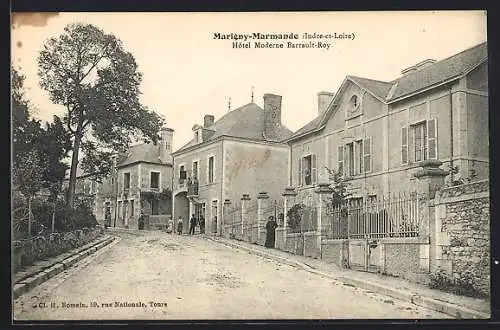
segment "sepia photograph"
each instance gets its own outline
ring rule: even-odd
[[[12,321],[196,320],[394,320],[490,319],[491,315],[490,238],[490,186],[487,12],[479,10],[445,11],[152,12],[11,12],[11,225]]]

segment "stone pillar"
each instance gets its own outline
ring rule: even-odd
[[[258,210],[257,229],[257,241],[259,245],[264,245],[265,237],[265,226],[266,224],[265,211],[269,206],[269,197],[267,193],[268,192],[260,192],[257,197]]]
[[[440,168],[442,162],[435,160],[428,160],[421,163],[421,169],[415,175],[419,182],[418,201],[418,216],[420,221],[419,236],[428,240],[428,244],[422,244],[420,247],[420,272],[427,273],[435,269],[435,266],[442,266],[446,269],[450,266],[445,259],[441,265],[442,255],[442,246],[447,244],[447,239],[444,237],[440,237],[441,229],[442,205],[438,205],[439,195],[439,191],[444,185],[444,179],[449,173]]]
[[[320,255],[321,255],[322,241],[323,232],[325,231],[323,227],[323,219],[326,215],[326,203],[324,200],[333,193],[333,189],[331,188],[329,183],[325,182],[321,182],[323,183],[318,183],[315,192],[319,195],[317,207],[318,207],[317,220],[317,226],[316,230],[317,238],[317,247],[318,245]]]
[[[287,233],[288,221],[287,213],[292,206],[293,202],[297,194],[294,187],[288,186],[290,187],[286,187],[284,192],[282,195],[284,198],[284,210],[283,208],[284,216],[284,222],[282,227],[277,228],[276,233],[276,247],[280,249],[285,250],[286,244],[286,237]],[[282,240],[277,239],[282,235]]]
[[[250,194],[243,194],[241,198],[241,231],[242,239],[245,240],[246,236],[247,229],[246,227],[248,223],[247,214],[247,209],[248,203],[251,199],[249,195]]]
[[[225,199],[223,205],[223,209],[222,228],[222,236],[227,238],[229,237],[229,233],[230,232],[226,231],[226,226],[231,222],[229,218],[229,209],[231,205],[231,201],[229,199]]]

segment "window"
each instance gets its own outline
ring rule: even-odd
[[[427,159],[427,128],[425,122],[413,126],[414,138],[414,158],[416,162],[421,161]]]
[[[430,119],[432,120],[423,121],[408,127],[402,127],[401,132],[401,160],[402,164],[406,164],[410,162],[417,162],[429,159],[437,159],[437,124],[436,119]]]
[[[208,162],[208,181],[209,183],[213,183],[214,181],[214,156],[210,156]]]
[[[361,140],[354,142],[355,150],[355,174],[359,174],[363,173],[363,147],[363,141]]]
[[[130,187],[130,173],[124,173],[124,189],[129,189]]]
[[[356,95],[353,95],[351,98],[351,106],[355,108],[357,107],[359,103],[358,104],[358,99]]]
[[[363,144],[364,146],[363,165],[364,163],[364,172],[370,172],[371,170],[371,138],[366,138],[368,139],[365,139]]]
[[[363,140],[358,140],[338,147],[337,162],[338,160],[338,169],[339,173],[348,176],[352,176],[370,172],[372,168],[372,160],[371,156],[372,150],[371,138],[367,138]]]
[[[345,157],[346,163],[346,169],[347,173],[345,173],[349,176],[353,176],[354,174],[354,158],[355,160],[354,151],[354,144],[352,143],[350,143],[346,145],[346,153]]]
[[[338,163],[337,170],[340,175],[344,174],[343,173],[344,156],[343,154],[344,148],[343,146],[339,146],[338,149],[338,157],[337,161]]]
[[[401,151],[401,158],[402,164],[407,164],[408,162],[408,128],[406,127],[402,127],[401,132],[401,142],[402,146]]]
[[[298,161],[299,165],[299,179],[298,181],[299,185],[308,185],[315,184],[317,179],[316,160],[316,155],[309,155],[298,159],[300,160]]]
[[[151,172],[150,175],[150,188],[159,188],[160,174],[159,172]]]
[[[198,171],[198,161],[193,161],[192,166],[192,177],[193,179],[197,179],[198,177],[199,172]]]
[[[165,146],[167,151],[170,151],[171,149],[171,145],[169,141],[167,139]]]
[[[184,165],[181,165],[179,169],[179,177],[181,181],[188,179],[187,178],[187,171],[185,169]]]

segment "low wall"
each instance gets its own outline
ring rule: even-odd
[[[252,243],[257,243],[258,239],[258,227],[256,224],[252,224],[252,225],[245,226],[243,230],[243,237],[242,237],[244,241]]]
[[[477,291],[485,295],[490,295],[490,214],[489,181],[481,181],[442,189],[436,195],[435,201],[436,211],[436,237],[437,245],[435,256],[437,260],[436,266],[445,271],[456,281],[470,282]]]
[[[277,227],[275,231],[275,248],[282,251],[285,251],[285,244],[284,240],[286,233],[286,232],[284,227]],[[265,231],[264,233],[264,242],[265,240]]]
[[[334,264],[341,268],[342,264],[342,251],[344,240],[326,239],[322,241],[321,258],[323,261]]]
[[[103,228],[100,225],[92,228],[85,228],[69,232],[60,232],[52,233],[42,236],[36,236],[25,240],[13,241],[12,247],[13,251],[13,262],[12,266],[15,273],[20,267],[30,265],[35,261],[49,257],[56,256],[72,249],[86,244],[97,238],[103,232]]]
[[[304,251],[304,237],[302,233],[294,233],[292,234],[287,234],[286,237],[285,251],[286,251],[293,254],[299,255],[303,255]]]
[[[318,238],[319,234],[315,231],[312,232],[306,232],[305,231],[303,241],[304,239],[304,253],[303,251],[304,256],[309,257],[316,258],[320,258],[321,254],[320,249],[321,248],[318,243]]]

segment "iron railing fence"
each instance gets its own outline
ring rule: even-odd
[[[354,199],[346,201],[333,207],[327,207],[326,218],[323,227],[327,229],[326,234],[328,238],[338,239],[357,238],[378,238],[401,237],[418,237],[423,223],[423,213],[420,208],[427,205],[424,196],[414,193],[394,196],[366,199]]]

